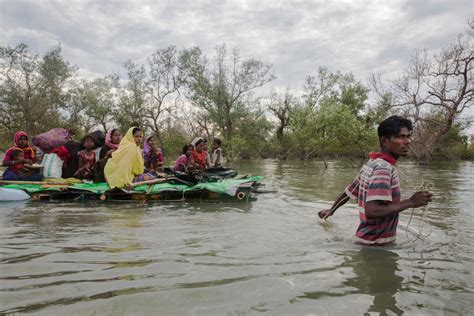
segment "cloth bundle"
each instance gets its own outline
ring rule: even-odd
[[[34,145],[38,147],[46,153],[49,153],[52,149],[57,148],[65,144],[69,140],[70,136],[69,131],[63,128],[54,128],[49,131],[38,135],[33,137],[32,141]]]

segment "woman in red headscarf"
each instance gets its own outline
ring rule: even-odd
[[[2,165],[7,167],[12,166],[19,163],[32,165],[36,160],[36,155],[34,147],[29,146],[27,133],[22,131],[15,132],[14,139],[13,138],[14,143],[13,147],[8,149],[3,160]],[[23,152],[23,156],[22,161],[13,161],[11,155],[14,150],[20,150]]]

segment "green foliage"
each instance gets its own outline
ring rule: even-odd
[[[252,104],[251,92],[274,79],[270,72],[271,65],[252,58],[242,60],[236,48],[229,54],[224,44],[216,48],[214,57],[210,63],[206,57],[198,47],[183,51],[180,57],[180,67],[183,79],[187,88],[189,100],[197,107],[206,112],[208,117],[225,139],[233,140],[238,121],[244,118],[248,104]]]
[[[356,130],[356,119],[346,106],[330,98],[329,98],[322,101],[316,117],[316,123],[318,127],[318,137],[316,137],[316,144],[320,153],[339,153],[345,151],[344,145],[353,144],[357,136],[355,132]]]
[[[302,106],[294,109],[292,113],[290,128],[291,134],[295,140],[296,149],[294,147],[294,151],[298,153],[299,157],[302,158],[309,153],[311,153],[316,146],[317,146],[317,142],[315,136],[319,133],[317,125],[317,116],[315,112],[308,106]]]
[[[71,101],[69,105],[69,109],[70,115],[69,120],[71,123],[75,122],[81,126],[86,132],[95,127],[100,126],[104,132],[109,128],[113,120],[112,114],[116,106],[114,100],[114,96],[113,89],[116,85],[118,79],[113,77],[104,77],[102,78],[98,78],[91,81],[82,80],[80,84],[73,88],[71,92]]]
[[[69,96],[66,85],[76,69],[63,59],[60,46],[54,47],[42,56],[30,52],[26,44],[20,44],[15,47],[0,47],[0,136],[3,143],[5,139],[10,139],[16,131],[23,130],[33,135],[43,132],[51,128],[61,126],[66,123],[64,114]]]
[[[262,110],[249,111],[245,107],[241,107],[238,114],[235,119],[235,131],[233,136],[231,139],[225,138],[223,139],[224,143],[224,149],[227,156],[231,159],[235,157],[245,158],[246,159],[260,157],[272,129],[272,125],[266,118]]]
[[[185,144],[189,143],[189,137],[181,128],[175,127],[169,127],[171,128],[164,129],[161,135],[163,143],[163,148],[165,156],[165,166],[169,166],[178,158],[181,153],[182,149]]]
[[[21,44],[14,47],[0,47],[0,147],[9,148],[14,131],[24,130],[33,135],[58,127],[76,128],[79,136],[97,127],[104,130],[117,126],[124,132],[134,123],[138,123],[148,135],[154,134],[170,163],[178,157],[183,146],[197,136],[204,136],[211,140],[218,135],[222,139],[224,152],[229,160],[236,158],[276,157],[283,158],[298,157],[302,159],[331,156],[364,156],[367,152],[378,148],[376,126],[389,112],[397,96],[387,91],[376,103],[368,104],[369,89],[350,73],[332,72],[322,66],[315,75],[308,76],[303,87],[303,95],[299,97],[288,88],[283,96],[273,91],[262,109],[260,100],[254,94],[256,90],[274,79],[270,64],[253,58],[242,58],[238,50],[227,51],[225,45],[217,46],[214,56],[209,58],[197,47],[179,51],[173,46],[158,50],[148,58],[145,66],[130,60],[124,63],[127,77],[112,75],[90,80],[72,81],[76,70],[62,56],[60,47],[54,47],[42,56],[29,51],[27,45]],[[466,127],[455,118],[447,133],[436,141],[432,156],[439,159],[474,158],[474,151],[463,134]],[[432,144],[437,127],[433,122],[443,121],[444,117],[440,111],[430,111],[417,126],[412,149],[415,155],[426,152],[427,143]]]
[[[139,126],[145,126],[145,117],[146,113],[145,109],[146,95],[148,91],[146,83],[146,71],[144,66],[135,63],[130,60],[123,64],[127,72],[127,81],[118,88],[118,96],[119,100],[114,115],[116,121],[120,129],[125,131],[129,129],[133,123],[138,123]]]
[[[290,126],[290,138],[294,138],[293,146],[297,145],[292,151],[298,154],[301,159],[306,159],[315,156],[363,155],[368,151],[376,148],[377,142],[374,113],[379,113],[376,108],[370,109],[367,103],[369,89],[356,80],[352,74],[331,73],[325,68],[319,68],[318,78],[309,76],[305,87],[304,104],[296,107],[291,111]]]
[[[272,91],[269,102],[267,105],[268,110],[276,117],[277,123],[275,127],[276,133],[276,139],[278,140],[280,148],[280,152],[283,152],[285,147],[285,131],[288,127],[291,121],[292,116],[292,112],[299,104],[298,100],[294,97],[288,87],[284,95],[285,96],[280,96],[274,91]]]
[[[471,143],[471,146],[467,147],[462,153],[461,155],[461,159],[470,160],[474,160],[474,147]]]
[[[462,157],[469,156],[470,152],[467,141],[468,137],[462,134],[463,127],[459,124],[454,124],[447,134],[442,136],[436,146],[433,152],[433,158],[438,159],[456,159]]]
[[[376,146],[377,142],[376,132],[374,126],[367,126],[363,120],[355,116],[348,106],[337,101],[332,98],[328,98],[322,101],[318,110],[313,111],[307,107],[298,108],[294,113],[292,128],[299,147],[295,150],[300,153],[300,158],[308,158],[315,155],[321,156],[362,155]]]

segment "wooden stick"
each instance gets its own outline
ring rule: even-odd
[[[138,182],[137,182],[130,184],[130,187],[133,188],[137,186],[149,184],[154,184],[158,183],[171,179],[173,179],[173,177],[169,178],[161,178],[149,180]]]
[[[56,188],[60,187],[61,188],[66,188],[70,186],[67,183],[66,185],[60,184],[45,184],[40,187],[45,188]]]
[[[51,186],[55,186],[72,185],[76,183],[62,182],[53,182],[33,181],[29,181],[7,180],[0,180],[0,184],[17,184],[32,185]],[[129,186],[133,188],[137,186],[149,184],[154,184],[162,182],[166,180],[172,179],[176,179],[173,177],[169,177],[167,178],[161,178],[144,181],[140,182],[133,183]]]
[[[3,184],[24,184],[43,185],[71,185],[75,183],[63,182],[52,182],[34,181],[26,181],[8,180],[0,180],[0,183]]]

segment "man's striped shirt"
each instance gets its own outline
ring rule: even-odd
[[[396,237],[396,230],[398,222],[398,213],[384,217],[375,219],[367,219],[365,212],[365,206],[368,201],[381,201],[388,204],[393,203],[398,203],[401,197],[399,176],[397,168],[386,160],[397,162],[393,159],[383,160],[384,154],[376,153],[371,153],[371,159],[363,166],[354,180],[345,190],[346,194],[357,202],[359,209],[360,224],[355,235],[356,242],[366,244],[384,244],[394,241]]]

